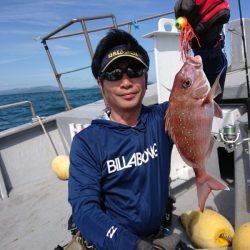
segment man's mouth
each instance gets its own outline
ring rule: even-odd
[[[130,93],[125,93],[121,95],[122,98],[127,100],[130,99],[134,98],[137,93],[135,92],[128,92]]]

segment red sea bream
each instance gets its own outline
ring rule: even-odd
[[[205,163],[212,151],[214,139],[211,134],[213,116],[222,117],[222,112],[218,104],[213,100],[221,91],[219,83],[219,75],[211,88],[203,70],[202,58],[198,56],[193,57],[189,56],[180,71],[176,74],[169,100],[169,106],[166,112],[165,123],[166,132],[170,135],[178,150],[184,162],[193,168],[195,173],[199,208],[203,211],[206,200],[211,190],[224,190],[228,187],[207,173],[205,167]]]

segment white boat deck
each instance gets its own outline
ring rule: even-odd
[[[71,235],[67,228],[68,219],[71,214],[71,209],[67,199],[67,181],[62,181],[53,176],[39,182],[31,183],[16,189],[11,192],[10,197],[2,201],[0,205],[0,216],[1,220],[0,229],[0,250],[30,250],[34,249],[39,250],[49,249],[53,250],[58,245],[62,246],[69,242]],[[181,239],[189,243],[184,230],[178,220],[178,216],[190,209],[195,209],[197,202],[196,188],[192,180],[177,190],[176,199],[174,206],[172,231],[181,235]],[[217,191],[210,195],[205,207],[211,208],[219,212],[228,218],[233,224],[234,220],[234,190],[231,186],[229,191]]]
[[[16,250],[49,249],[53,250],[58,245],[65,245],[71,238],[70,233],[67,229],[67,225],[68,219],[71,213],[71,208],[67,201],[67,181],[60,181],[55,175],[37,182],[28,184],[15,189],[10,194],[9,198],[2,200],[0,204],[0,216],[1,220],[0,227],[0,250]]]

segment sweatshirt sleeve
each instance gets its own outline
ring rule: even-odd
[[[71,146],[70,159],[70,172],[68,185],[69,195],[69,201],[72,207],[74,222],[76,224],[84,238],[96,246],[98,250],[126,250],[132,250],[136,248],[136,244],[138,237],[121,226],[101,209],[101,169],[97,160],[98,152],[93,152],[93,148],[89,147],[85,141],[75,136]]]

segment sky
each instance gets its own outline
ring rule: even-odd
[[[86,1],[82,0],[1,0],[0,17],[0,92],[7,89],[33,87],[38,86],[58,86],[51,66],[47,55],[40,39],[55,30],[60,26],[75,18],[109,14],[114,14],[118,23],[130,21],[135,21],[141,18],[172,11],[176,0],[90,0]],[[91,62],[91,58],[88,51],[84,35],[51,40],[48,41],[48,45],[53,58],[54,59],[57,72],[61,73],[86,67],[87,69],[68,74],[63,74],[61,78],[62,83],[65,88],[83,88],[95,85],[95,81],[89,68]],[[155,81],[154,60],[152,39],[143,38],[143,35],[157,30],[158,18],[148,22],[139,23],[139,27],[132,26],[132,33],[149,53],[151,61],[151,69],[149,72],[149,81]],[[100,27],[107,26],[112,24],[111,17],[104,20],[90,21],[86,22],[88,30]],[[239,19],[238,0],[229,0],[231,11],[231,20]],[[94,51],[98,42],[104,35],[108,31],[89,33]],[[250,18],[250,0],[241,0],[242,14],[244,18]],[[80,23],[76,23],[64,31],[64,33],[81,31],[81,27]],[[171,14],[168,18],[175,18]],[[127,30],[127,26],[122,28]]]

